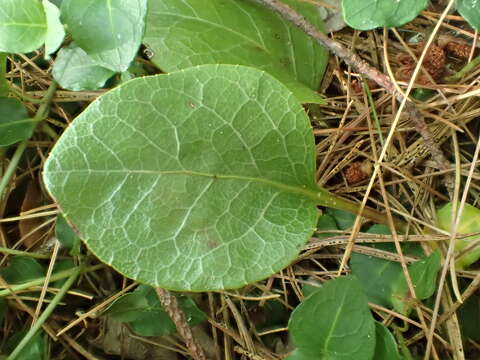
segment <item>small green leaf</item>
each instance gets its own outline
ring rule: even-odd
[[[57,218],[55,230],[55,236],[65,248],[69,249],[71,255],[79,255],[80,251],[80,239],[62,215],[58,215]]]
[[[33,120],[28,118],[28,114],[26,108],[19,100],[12,98],[0,98],[0,147],[8,146],[31,137],[36,124]]]
[[[330,280],[318,290],[307,298],[293,311],[289,323],[289,331],[295,344],[298,348],[300,357],[294,357],[291,359],[343,359],[370,360],[374,354],[375,344],[375,328],[374,321],[368,306],[367,300],[357,279],[352,276]]]
[[[101,96],[78,117],[58,141],[45,164],[44,179],[46,186],[94,254],[123,274],[155,287],[187,291],[201,291],[240,287],[267,277],[291,263],[313,232],[317,222],[316,204],[322,193],[315,183],[315,149],[311,126],[303,109],[291,92],[282,84],[265,72],[243,66],[221,65],[204,65],[169,74],[134,79]]]
[[[373,360],[401,360],[401,357],[398,351],[397,345],[395,339],[389,330],[379,322],[375,322],[376,336],[376,342],[375,351],[374,355]]]
[[[144,41],[154,54],[152,61],[165,71],[170,72],[196,65],[216,63],[227,64],[240,64],[254,67],[267,71],[285,84],[301,102],[324,103],[316,91],[322,79],[328,60],[328,52],[314,40],[297,28],[268,9],[252,1],[235,1],[213,0],[194,1],[176,0],[149,0],[146,32]],[[288,0],[287,3],[301,13],[319,29],[323,29],[323,22],[315,6],[303,2]]]
[[[144,32],[147,0],[114,1],[108,0],[64,0],[61,7],[62,19],[68,26],[68,30],[77,44],[99,65],[116,72],[122,72],[126,70],[136,54],[141,43]]]
[[[462,15],[473,28],[480,31],[480,3],[476,0],[457,0],[457,8],[458,12]]]
[[[47,21],[43,6],[39,0],[2,0],[0,15],[0,52],[13,53],[25,53],[33,51],[39,48],[45,41],[47,34]]]
[[[327,208],[325,213],[333,217],[337,225],[340,230],[345,230],[351,228],[354,224],[356,217],[356,215],[345,211],[331,208]]]
[[[478,325],[480,321],[480,297],[477,292],[470,296],[459,309],[458,314],[459,318],[459,322],[462,330],[462,337],[466,338],[470,338],[475,341],[480,341],[480,333],[478,330]]]
[[[16,359],[27,360],[47,360],[46,355],[46,340],[43,331],[39,331],[36,335],[34,335],[23,349],[22,351],[18,353]],[[16,347],[27,333],[27,330],[22,330],[12,335],[8,340],[5,345],[5,349],[7,353],[11,353]]]
[[[10,284],[18,284],[22,283],[45,276],[45,270],[43,266],[36,260],[30,257],[15,256],[10,259],[10,264],[6,267],[0,270],[0,275]]]
[[[106,68],[100,66],[79,47],[73,43],[66,47],[62,48],[59,52],[53,67],[53,78],[59,83],[61,87],[74,91],[91,90],[95,90],[101,88],[110,77],[114,75],[114,72]]]
[[[133,331],[140,336],[161,336],[171,334],[176,332],[175,324],[171,320],[167,313],[163,309],[156,294],[154,289],[148,286],[140,285],[134,292],[126,294],[117,299],[103,314],[109,316],[118,321],[129,323]],[[191,298],[183,295],[177,295],[177,299],[186,316],[189,325],[194,326],[205,320],[206,318],[202,311],[201,312]]]
[[[47,22],[48,28],[45,43],[45,55],[48,60],[50,54],[54,53],[61,45],[65,36],[65,31],[63,26],[60,20],[60,12],[58,8],[48,0],[43,0],[43,4],[47,18]]]
[[[457,234],[480,233],[480,209],[477,208],[469,204],[465,204],[464,208],[457,230]],[[437,224],[442,230],[451,231],[452,219],[452,203],[450,202],[445,205],[437,211]],[[475,262],[480,258],[480,246],[477,246],[460,257],[456,261],[456,267],[459,269],[463,269]],[[455,251],[458,253],[473,242],[480,240],[480,235],[475,235],[465,238],[455,240]]]
[[[426,299],[433,295],[436,289],[436,281],[438,273],[441,267],[441,257],[439,251],[435,251],[426,258],[418,261],[412,264],[408,267],[411,278],[415,288],[416,297],[421,300]]]
[[[319,231],[338,230],[338,227],[334,217],[326,213],[321,216],[320,217],[317,226],[317,231]],[[319,238],[326,238],[331,237],[337,235],[336,233],[328,233],[322,232],[320,233],[316,233],[316,237]]]
[[[396,27],[401,26],[412,20],[426,7],[428,0],[342,0],[342,9],[346,23],[353,28],[359,30],[368,30],[380,27]]]

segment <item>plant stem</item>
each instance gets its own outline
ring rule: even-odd
[[[475,58],[469,63],[456,73],[450,76],[445,79],[448,83],[455,83],[462,79],[462,78],[470,72],[473,71],[476,66],[480,64],[480,56],[478,56]]]
[[[28,140],[24,140],[18,145],[16,150],[0,182],[0,199],[2,199],[4,194],[5,189],[14,173],[21,158],[28,144]],[[35,123],[40,123],[47,116],[50,103],[57,88],[57,82],[52,82],[45,95],[40,106],[32,120]]]
[[[9,289],[0,290],[0,298],[10,295],[11,293],[31,288],[31,287],[44,285],[45,281],[45,276],[40,278],[36,279],[20,284],[16,285],[10,285]],[[64,279],[72,275],[76,271],[76,267],[71,269],[69,269],[53,274],[50,278],[50,282],[59,280]],[[81,269],[81,273],[93,272],[106,266],[102,264],[96,265]]]
[[[182,338],[183,338],[191,356],[196,360],[207,360],[203,350],[200,345],[196,342],[191,329],[187,321],[183,310],[181,309],[175,296],[167,290],[160,288],[156,288],[156,292],[163,307],[176,326],[178,332]]]
[[[345,211],[358,215],[360,207],[360,205],[355,202],[339,197],[330,193],[326,189],[321,189],[318,193],[318,199],[317,203],[320,205]],[[373,209],[365,207],[362,212],[362,216],[367,218],[380,224],[389,226],[388,218],[387,215]],[[397,229],[401,232],[405,230],[408,224],[399,219],[393,219]]]
[[[21,352],[41,327],[48,318],[59,303],[73,284],[77,277],[82,271],[82,266],[76,268],[74,272],[70,276],[60,289],[58,293],[54,297],[49,305],[45,308],[44,312],[40,315],[38,319],[32,326],[24,337],[12,352],[7,358],[7,360],[13,360],[17,358]]]

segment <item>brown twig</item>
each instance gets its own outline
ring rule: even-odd
[[[352,52],[336,41],[330,38],[325,34],[318,30],[311,24],[307,21],[305,17],[278,0],[255,0],[258,2],[270,8],[287,20],[296,26],[329,50],[358,72],[375,82],[389,93],[396,97],[399,101],[403,101],[403,95],[397,92],[393,83],[389,77],[370,65],[356,54]],[[450,167],[449,162],[445,157],[443,153],[434,141],[433,137],[429,130],[424,118],[418,110],[415,104],[411,101],[407,101],[405,105],[406,114],[414,126],[417,132],[421,135],[430,151],[432,158],[440,170],[445,170]],[[446,186],[450,188],[450,183],[448,180]]]
[[[183,338],[191,356],[196,360],[207,360],[203,350],[200,345],[196,342],[191,329],[187,322],[184,312],[179,306],[178,302],[175,296],[167,290],[160,288],[156,288],[156,292],[163,307],[176,326],[178,332],[182,338]]]

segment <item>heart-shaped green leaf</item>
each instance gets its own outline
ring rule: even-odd
[[[68,26],[68,30],[77,44],[93,59],[101,66],[117,72],[122,72],[126,70],[136,54],[141,43],[144,32],[147,0],[112,1],[108,0],[64,0],[61,7],[62,19]]]
[[[314,293],[308,297],[295,309],[290,318],[289,325],[289,331],[295,344],[298,348],[298,352],[291,359],[313,360],[318,359],[368,360],[372,359],[375,347],[375,329],[374,320],[369,309],[367,301],[360,284],[354,276],[348,276],[329,281]]]
[[[46,15],[41,2],[37,0],[2,0],[1,4],[0,19],[0,52],[15,53],[23,53],[35,50],[41,46],[45,40],[47,32],[47,24]]]
[[[316,201],[321,196],[314,179],[315,162],[314,141],[309,120],[300,104],[286,87],[265,72],[243,66],[223,65],[204,65],[169,74],[134,79],[98,98],[75,120],[55,146],[45,165],[44,180],[49,191],[58,202],[67,217],[79,230],[83,239],[93,253],[125,275],[153,286],[176,290],[200,291],[239,287],[267,277],[288,265],[296,256],[315,228],[317,217]]]
[[[345,20],[348,25],[359,30],[368,30],[380,27],[396,27],[401,26],[412,20],[426,7],[428,0],[342,0],[342,8]]]
[[[62,48],[57,55],[52,71],[54,79],[59,83],[61,87],[74,91],[91,90],[102,88],[107,80],[114,75],[113,71],[100,66],[79,47],[74,42],[67,47]]]
[[[314,40],[295,27],[266,8],[248,0],[208,0],[196,1],[174,0],[149,0],[148,6],[147,27],[144,41],[153,52],[152,61],[165,71],[170,72],[196,65],[217,63],[224,64],[239,64],[256,67],[266,71],[284,83],[301,102],[323,103],[322,99],[315,91],[319,86],[325,70],[328,59],[328,52]],[[305,2],[287,0],[286,2],[302,14],[319,29],[323,29],[323,23],[317,9],[312,5]]]

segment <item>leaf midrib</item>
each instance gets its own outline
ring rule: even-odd
[[[95,170],[90,169],[86,170],[47,170],[51,174],[59,174],[84,173],[88,174],[97,173],[107,173],[105,174],[119,173],[127,175],[134,174],[155,175],[159,176],[166,175],[183,175],[192,176],[207,177],[219,180],[235,180],[260,183],[274,187],[285,192],[297,194],[307,198],[316,203],[320,203],[320,200],[324,198],[325,194],[320,189],[314,190],[308,187],[308,185],[298,186],[289,185],[268,179],[259,177],[236,175],[230,175],[206,173],[187,170],[171,170],[167,171],[157,170]]]

